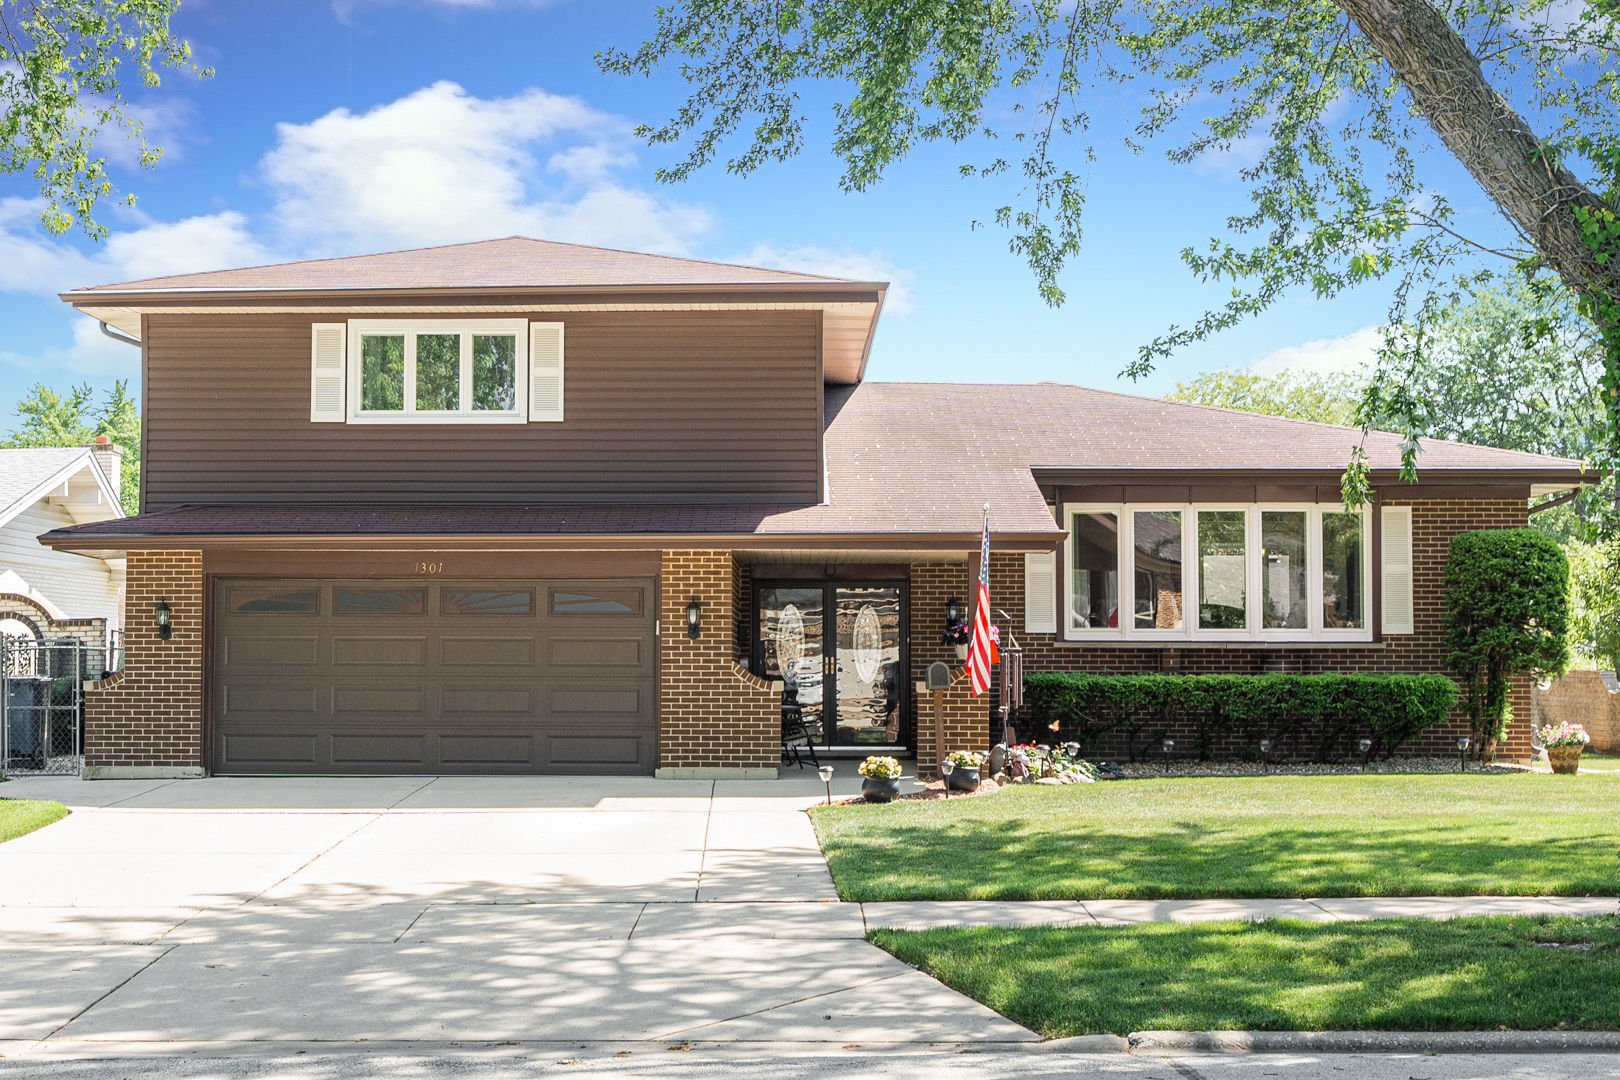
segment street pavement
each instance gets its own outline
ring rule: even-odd
[[[45,1080],[517,1080],[536,1077],[567,1077],[573,1080],[710,1080],[722,1072],[728,1080],[867,1080],[875,1077],[902,1080],[1268,1080],[1620,1080],[1620,1055],[1562,1054],[1494,1055],[1189,1055],[1145,1057],[1121,1054],[1062,1054],[1036,1051],[961,1053],[853,1050],[819,1054],[784,1046],[771,1053],[643,1048],[524,1046],[403,1053],[393,1049],[335,1052],[318,1047],[212,1056],[206,1051],[95,1059],[0,1061],[0,1076]]]

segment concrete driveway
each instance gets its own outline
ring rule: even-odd
[[[56,798],[75,808],[66,820],[0,846],[0,940],[6,941],[6,979],[0,981],[0,1053],[59,1053],[76,1045],[102,1051],[114,1044],[643,1040],[850,1043],[1031,1041],[1034,1035],[865,943],[859,906],[839,903],[803,808],[820,800],[820,782],[796,776],[776,782],[655,781],[630,778],[264,778],[158,782],[27,780],[5,784],[4,796]],[[854,791],[852,775],[834,787]]]

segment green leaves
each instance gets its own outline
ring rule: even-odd
[[[1216,371],[1200,375],[1190,383],[1178,383],[1167,399],[1330,424],[1347,425],[1354,424],[1360,389],[1356,380],[1346,373],[1282,372],[1270,377],[1238,371]]]
[[[1535,529],[1481,530],[1459,534],[1452,539],[1444,576],[1445,642],[1448,649],[1447,665],[1459,676],[1464,690],[1463,701],[1473,730],[1476,749],[1483,752],[1489,739],[1504,737],[1509,720],[1510,679],[1527,674],[1560,674],[1568,666],[1569,564],[1560,545]]]
[[[40,218],[46,230],[61,234],[76,225],[97,240],[108,231],[94,219],[95,204],[114,190],[99,141],[122,136],[137,141],[137,160],[144,169],[154,165],[162,151],[146,142],[142,122],[124,94],[129,71],[143,88],[160,86],[160,68],[184,69],[206,79],[213,73],[192,64],[190,44],[174,35],[169,24],[180,0],[9,0],[0,11],[0,174],[31,173],[44,203]]]
[[[1270,738],[1289,753],[1310,752],[1323,761],[1349,751],[1349,736],[1362,731],[1373,739],[1375,754],[1390,753],[1448,715],[1457,697],[1457,685],[1443,675],[1415,674],[1110,675],[1075,672],[1027,673],[1024,692],[1041,726],[1056,720],[1061,730],[1051,741],[1074,740],[1089,746],[1107,735],[1125,739],[1134,761],[1138,746],[1149,748],[1168,731],[1191,728],[1196,734],[1199,755],[1207,757],[1218,747],[1227,752],[1252,750],[1260,738]]]
[[[603,71],[645,75],[666,67],[678,70],[689,92],[665,122],[641,130],[650,143],[682,147],[683,157],[658,175],[676,181],[717,160],[740,175],[803,152],[808,121],[799,91],[808,86],[833,94],[831,152],[844,164],[843,187],[866,190],[924,142],[948,142],[962,152],[957,174],[994,186],[985,216],[1008,234],[1008,249],[1027,263],[1043,300],[1063,302],[1063,273],[1080,248],[1087,175],[1096,158],[1089,109],[1097,100],[1122,101],[1140,110],[1120,148],[1136,154],[1157,138],[1170,161],[1231,174],[1243,191],[1221,234],[1184,247],[1182,259],[1195,279],[1231,283],[1228,300],[1167,327],[1141,347],[1125,374],[1141,376],[1167,355],[1249,319],[1299,291],[1324,299],[1376,281],[1394,283],[1388,324],[1401,327],[1447,292],[1449,277],[1502,265],[1557,271],[1584,297],[1581,314],[1603,333],[1608,351],[1602,386],[1610,418],[1610,458],[1620,455],[1620,307],[1615,194],[1620,176],[1620,31],[1612,1],[1574,6],[1550,0],[1475,0],[1356,5],[1361,24],[1347,17],[1343,0],[1156,0],[1128,6],[1120,0],[1068,4],[1055,0],[802,0],[765,6],[751,0],[679,0],[659,10],[654,35],[634,50],[598,54]],[[1506,210],[1518,173],[1498,155],[1499,177],[1468,163],[1504,214],[1484,226],[1454,214],[1443,193],[1454,157],[1433,152],[1433,134],[1413,88],[1373,45],[1368,27],[1419,52],[1405,72],[1461,71],[1451,60],[1478,61],[1492,132],[1529,115],[1550,132],[1530,149],[1544,174],[1558,162],[1581,167],[1533,217],[1561,224],[1578,208],[1607,278],[1576,283],[1568,253]],[[1398,427],[1409,439],[1404,475],[1416,476],[1415,439],[1430,401],[1415,401]],[[1416,14],[1443,34],[1404,37],[1393,24]],[[1364,484],[1360,464],[1349,463],[1346,497]]]

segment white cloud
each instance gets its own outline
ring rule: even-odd
[[[532,88],[507,98],[478,99],[453,82],[441,81],[361,114],[339,108],[305,124],[278,124],[276,146],[264,157],[261,170],[275,198],[275,218],[288,243],[313,252],[336,253],[439,244],[515,234],[682,254],[711,223],[707,211],[628,186],[614,176],[636,160],[628,150],[628,124],[577,99]],[[536,154],[548,152],[548,169],[539,168]]]
[[[1251,373],[1261,375],[1275,375],[1285,370],[1312,373],[1354,372],[1364,368],[1371,369],[1376,361],[1377,352],[1383,340],[1382,330],[1376,326],[1366,326],[1337,337],[1313,339],[1278,349],[1261,357],[1249,367]]]
[[[831,248],[814,245],[784,246],[759,244],[736,256],[727,257],[724,261],[747,265],[867,281],[889,281],[890,287],[886,296],[884,310],[886,315],[907,316],[915,310],[912,293],[916,275],[911,269],[898,265],[882,252]]]
[[[185,137],[192,127],[195,111],[194,104],[185,98],[172,97],[125,104],[123,110],[142,125],[142,134],[148,145],[162,150],[158,164],[181,160],[185,152]],[[110,126],[101,131],[95,142],[95,149],[106,156],[109,162],[127,169],[138,168],[140,141],[122,128]],[[92,108],[101,99],[91,98]]]
[[[0,348],[0,363],[22,370],[31,382],[38,381],[59,389],[62,378],[105,377],[139,379],[141,349],[113,340],[102,333],[97,322],[75,314],[70,324],[71,346],[49,346],[32,355]]]
[[[113,232],[97,247],[84,247],[76,235],[56,238],[42,230],[38,216],[42,202],[38,199],[4,198],[0,200],[0,249],[7,253],[0,261],[0,291],[49,296],[76,287],[224,266],[247,265],[267,261],[271,255],[252,236],[245,216],[230,210],[168,222],[145,221],[133,228]]]

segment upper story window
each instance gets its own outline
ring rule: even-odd
[[[462,323],[431,321],[404,323],[353,320],[349,323],[350,385],[357,391],[351,404],[351,419],[485,421],[526,419],[526,374],[525,321],[494,320]]]
[[[311,419],[315,421],[382,424],[417,423],[515,423],[563,420],[563,324],[515,319],[355,319],[346,323],[314,324],[312,339]]]
[[[1371,554],[1366,510],[1348,511],[1338,504],[1188,505],[1123,505],[1069,506],[1067,637],[1072,639],[1203,640],[1371,640]]]

